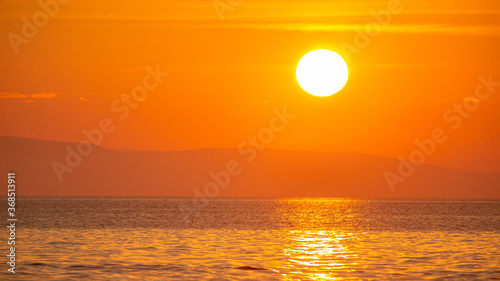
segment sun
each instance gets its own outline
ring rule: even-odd
[[[312,95],[321,97],[333,95],[334,94],[342,89],[346,83],[348,78],[348,68],[346,63],[340,55],[332,51],[324,49],[319,49],[310,52],[304,55],[299,62],[296,69],[296,77],[299,84],[305,91]]]

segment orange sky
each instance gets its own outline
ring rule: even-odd
[[[207,147],[236,147],[249,136],[267,126],[275,108],[285,107],[298,117],[267,146],[274,148],[300,150],[353,151],[395,157],[408,154],[415,149],[414,140],[430,137],[433,128],[444,128],[450,138],[427,161],[435,164],[468,169],[485,173],[500,172],[499,88],[455,131],[443,119],[443,114],[456,103],[463,103],[465,97],[473,95],[480,75],[500,82],[500,2],[495,0],[467,1],[435,1],[425,0],[401,1],[402,13],[392,15],[391,22],[357,54],[353,54],[349,63],[350,76],[346,87],[334,96],[323,98],[314,97],[301,90],[295,79],[295,67],[302,55],[314,49],[322,48],[339,51],[341,44],[354,44],[358,29],[373,21],[371,13],[386,9],[389,1],[275,1],[245,0],[220,20],[211,1],[115,1],[111,4],[93,0],[83,1],[73,0],[60,6],[60,11],[16,52],[8,38],[10,32],[22,35],[23,17],[30,18],[41,9],[35,1],[12,1],[2,6],[0,34],[4,34],[0,47],[2,66],[0,70],[0,135],[70,141],[83,141],[82,131],[97,128],[100,119],[107,117],[113,120],[116,130],[104,138],[103,147],[145,150],[174,150]],[[123,121],[110,108],[112,102],[142,83],[146,66],[157,66],[170,75]]]

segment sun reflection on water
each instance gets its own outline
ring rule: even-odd
[[[283,265],[283,272],[289,272],[282,274],[285,280],[291,280],[295,276],[299,275],[306,276],[311,280],[334,280],[342,278],[338,275],[349,271],[358,264],[359,256],[355,253],[350,251],[344,243],[346,239],[353,240],[357,238],[351,233],[336,233],[333,231],[290,231],[287,245],[283,251],[284,256],[288,258],[288,262]]]
[[[349,272],[363,270],[357,252],[348,248],[359,240],[358,233],[345,231],[348,226],[342,223],[349,215],[349,222],[357,221],[351,215],[359,212],[353,211],[361,207],[359,200],[347,199],[320,199],[316,198],[309,200],[301,199],[299,203],[294,199],[285,199],[281,201],[281,208],[276,211],[281,214],[286,215],[291,225],[300,226],[300,230],[289,230],[285,238],[287,244],[283,248],[283,254],[287,259],[279,270],[284,280],[295,280],[297,275],[307,277],[307,280],[333,280],[346,279]],[[311,204],[315,205],[315,208],[311,208]],[[357,228],[353,224],[351,228]],[[297,214],[291,217],[290,214]]]

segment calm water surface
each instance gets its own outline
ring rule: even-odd
[[[0,279],[27,280],[63,280],[80,279],[103,280],[164,280],[173,279],[196,280],[345,280],[397,279],[406,280],[432,279],[441,280],[500,280],[500,201],[486,200],[377,200],[343,199],[214,199],[207,205],[193,205],[191,198],[19,198],[18,202],[17,255],[16,276],[8,275],[6,265],[0,275]],[[6,241],[0,249],[6,254]],[[3,235],[5,242],[8,234],[6,230]]]

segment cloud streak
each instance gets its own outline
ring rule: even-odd
[[[54,98],[59,95],[61,94],[57,92],[45,92],[29,94],[12,93],[4,92],[0,92],[0,99],[50,99]]]
[[[213,10],[212,1],[198,0],[188,1],[166,1],[154,0],[146,2],[127,0],[121,2],[105,3],[94,0],[75,2],[63,10],[54,20],[54,24],[65,25],[69,23],[108,26],[114,25],[139,27],[223,29],[257,29],[315,31],[351,31],[371,20],[371,13],[386,9],[389,0],[368,1],[364,0],[342,1],[333,1],[315,0],[302,2],[277,0],[271,1],[257,0],[245,1],[237,11],[229,15],[222,24]],[[424,0],[415,1],[399,0],[404,9],[394,22],[383,31],[388,32],[427,33],[459,33],[485,35],[500,35],[500,2],[491,0],[464,1]],[[17,2],[0,11],[2,19],[19,19],[37,4],[27,5],[23,2]]]
[[[12,99],[25,98],[29,98],[29,95],[25,94],[13,93],[0,92],[0,99]]]

